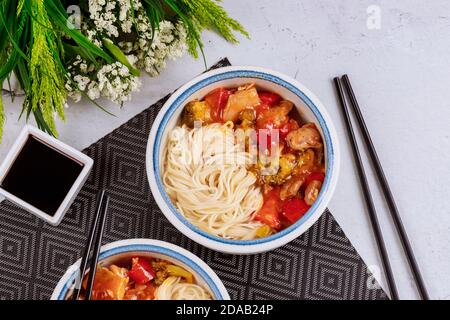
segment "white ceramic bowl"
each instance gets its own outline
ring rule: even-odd
[[[235,254],[252,254],[267,251],[281,246],[300,236],[316,222],[325,210],[331,198],[337,183],[340,163],[338,140],[332,121],[325,108],[315,95],[294,79],[274,71],[256,67],[226,67],[202,74],[180,88],[169,98],[160,111],[153,124],[148,141],[146,159],[147,173],[152,193],[159,207],[171,223],[181,232],[196,242],[218,251]],[[316,201],[306,214],[293,225],[269,237],[252,240],[234,240],[219,238],[203,231],[189,223],[174,206],[167,194],[160,175],[164,155],[162,151],[167,141],[168,133],[175,127],[185,105],[193,99],[201,99],[209,92],[218,87],[236,87],[247,83],[255,83],[258,88],[274,92],[293,102],[304,120],[315,123],[321,133],[325,147],[326,175],[321,191]]]
[[[184,268],[193,274],[198,284],[208,290],[212,297],[216,300],[229,300],[230,298],[228,293],[222,282],[210,267],[196,256],[184,249],[175,245],[163,241],[144,239],[130,239],[115,242],[102,246],[99,258],[99,262],[104,265],[108,265],[124,259],[129,259],[134,256],[155,257],[169,261]],[[52,300],[64,300],[71,293],[74,283],[81,261],[81,259],[71,266],[70,266],[58,283],[51,297]]]

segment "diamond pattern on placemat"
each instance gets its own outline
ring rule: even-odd
[[[52,227],[7,201],[0,204],[0,299],[48,299],[54,287],[67,268],[81,256],[95,209],[96,191],[105,187],[111,195],[110,210],[105,230],[104,243],[129,238],[150,238],[164,240],[181,246],[197,255],[213,268],[224,283],[233,299],[387,299],[382,289],[368,289],[367,284],[370,276],[364,263],[328,210],[323,215],[316,224],[302,236],[281,248],[267,253],[250,256],[229,255],[210,250],[188,239],[169,223],[157,206],[150,192],[145,170],[145,154],[148,135],[154,119],[168,97],[167,96],[83,151],[94,159],[94,167],[86,183],[59,227]],[[212,68],[230,65],[225,58]]]

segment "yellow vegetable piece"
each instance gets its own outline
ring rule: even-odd
[[[172,276],[176,276],[184,278],[188,283],[194,283],[194,278],[192,274],[186,270],[178,266],[174,265],[168,265],[166,271]]]
[[[272,232],[271,228],[267,225],[264,225],[260,227],[256,230],[256,233],[257,237],[262,238],[269,236]]]

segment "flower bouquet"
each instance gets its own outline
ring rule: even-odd
[[[197,59],[200,53],[203,57],[201,33],[205,28],[215,30],[227,40],[233,43],[238,42],[233,32],[238,32],[248,37],[247,33],[239,22],[231,18],[216,0],[88,0],[76,1],[54,0],[0,0],[0,85],[10,87],[12,76],[16,78],[25,96],[21,114],[27,118],[33,115],[39,128],[53,135],[57,135],[55,116],[64,120],[64,109],[69,97],[76,102],[85,97],[101,108],[95,101],[101,96],[121,105],[130,99],[132,93],[139,90],[140,84],[139,76],[142,70],[151,76],[157,76],[165,67],[167,59],[175,59],[188,52]],[[0,96],[0,140],[5,119],[1,94]]]

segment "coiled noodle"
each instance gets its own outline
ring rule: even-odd
[[[202,230],[219,237],[239,240],[252,239],[256,237],[256,231],[262,224],[252,219],[255,212],[261,208],[263,201],[261,190],[257,187],[255,175],[246,169],[251,161],[251,156],[241,144],[237,143],[233,128],[233,123],[229,122],[224,124],[216,123],[193,129],[186,126],[177,126],[171,131],[165,152],[166,157],[163,172],[163,181],[169,196],[174,204],[184,217],[191,223]]]
[[[171,276],[166,279],[157,289],[155,292],[155,300],[210,300],[212,299],[209,293],[205,289],[198,285],[184,282],[180,282],[181,278],[179,277]]]

